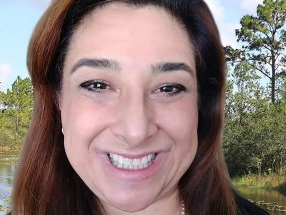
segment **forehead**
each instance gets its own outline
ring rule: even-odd
[[[191,41],[186,31],[180,22],[163,9],[155,6],[132,6],[121,3],[110,3],[93,11],[83,19],[72,37],[69,49],[67,56],[69,60],[76,61],[80,57],[106,57],[118,60],[126,60],[131,59],[136,62],[147,62],[153,60],[170,60],[180,60],[190,61],[189,63],[194,65],[193,52]]]

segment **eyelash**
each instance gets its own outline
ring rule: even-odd
[[[157,93],[161,93],[165,96],[168,97],[172,97],[177,95],[181,93],[182,92],[186,92],[186,87],[180,84],[165,84],[154,90],[151,92],[157,94]],[[103,91],[110,89],[111,89],[110,85],[109,85],[102,80],[89,80],[80,84],[80,88],[81,88],[88,91],[98,93],[103,93]]]
[[[164,85],[160,87],[153,91],[153,93],[161,93],[166,94],[163,96],[170,97],[175,96],[180,93],[182,92],[186,92],[186,87],[182,86],[184,85],[178,84],[167,84],[165,85]]]
[[[104,82],[106,81],[100,80],[88,80],[90,81],[86,81],[80,84],[80,88],[84,89],[85,90],[98,93],[103,93],[101,92],[108,89],[112,89],[111,88],[107,83]]]

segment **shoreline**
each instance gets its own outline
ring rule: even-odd
[[[251,189],[258,190],[273,190],[278,192],[284,195],[286,195],[286,175],[282,174],[281,175],[273,173],[269,175],[261,175],[251,174],[243,176],[231,178],[232,184],[233,182],[234,187],[238,187]]]

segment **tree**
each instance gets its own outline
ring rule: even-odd
[[[259,85],[260,78],[253,69],[247,62],[242,61],[235,66],[233,70],[229,70],[227,81],[225,115],[224,146],[224,151],[226,160],[231,176],[237,176],[249,173],[249,172],[261,174],[267,172],[269,168],[274,172],[282,174],[286,166],[286,137],[285,133],[286,127],[286,121],[280,103],[274,104],[270,103],[266,95],[265,89]]]
[[[22,142],[25,135],[29,126],[31,118],[33,105],[33,90],[31,82],[29,78],[22,79],[19,75],[16,80],[12,85],[11,89],[8,89],[6,93],[1,92],[0,104],[2,108],[1,113],[0,124],[1,122],[0,131],[2,134],[2,141],[13,143],[18,145]]]
[[[268,104],[267,100],[264,97],[264,92],[262,87],[260,87],[258,83],[260,79],[252,68],[245,62],[241,62],[236,65],[228,78],[226,95],[225,118],[224,143],[224,149],[226,160],[231,176],[244,174],[250,172],[261,172],[261,165],[266,151],[265,147],[262,143],[261,138],[257,138],[259,131],[256,123],[260,116],[255,116],[255,114],[260,114],[267,108]]]
[[[236,30],[237,41],[242,43],[241,49],[235,49],[229,46],[225,47],[225,51],[227,56],[227,60],[233,63],[238,62],[245,61],[253,68],[269,80],[271,92],[271,102],[274,104],[278,97],[278,94],[281,82],[281,77],[285,72],[286,56],[285,58],[286,37],[286,33],[285,29],[286,25],[286,0],[264,0],[262,5],[258,5],[256,16],[248,15],[243,16],[240,22],[241,28]]]
[[[284,77],[284,81],[282,86],[281,95],[281,104],[282,110],[285,116],[286,119],[286,77]]]
[[[4,122],[6,121],[5,118],[4,112],[5,110],[4,95],[5,95],[4,92],[0,91],[0,146],[3,146],[5,141],[5,129]]]

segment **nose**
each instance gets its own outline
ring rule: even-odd
[[[138,93],[126,96],[126,99],[123,99],[117,107],[117,118],[111,129],[113,134],[122,141],[128,145],[128,147],[138,147],[138,145],[143,144],[154,135],[158,132],[158,128],[154,120],[154,116],[152,108],[150,104],[145,100],[143,94],[141,97]]]

